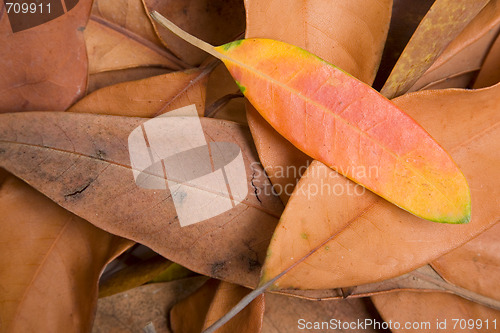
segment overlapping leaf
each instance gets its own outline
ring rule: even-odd
[[[1,47],[0,58],[0,98],[1,102],[0,112],[8,112],[28,110],[63,110],[82,97],[85,92],[87,77],[87,57],[83,35],[83,31],[87,21],[91,4],[91,0],[82,0],[70,11],[56,19],[30,29],[13,33],[4,6],[4,1],[0,5],[0,43]]]
[[[129,246],[131,242],[121,239],[93,226],[89,223],[65,210],[21,181],[10,176],[1,184],[0,193],[0,222],[2,229],[0,240],[2,247],[0,278],[0,320],[3,332],[54,331],[67,331],[90,330],[94,309],[97,299],[97,281],[105,265]],[[19,249],[21,243],[23,248]]]
[[[277,0],[266,1],[254,0],[245,1],[247,13],[247,23],[246,38],[258,37],[280,40],[303,48],[334,64],[367,83],[372,83],[383,50],[389,24],[392,1],[350,1],[339,6],[333,6],[323,1],[315,1],[304,4],[299,1],[284,2]],[[312,160],[274,130],[249,103],[247,109],[247,116],[260,159],[282,200],[286,202],[291,194],[296,183]],[[288,15],[281,15],[283,5],[289,8]],[[339,47],[331,47],[330,43],[323,43],[325,38]],[[353,35],[358,42],[352,44]],[[364,24],[355,24],[362,21]]]
[[[303,177],[287,206],[270,246],[264,268],[263,281],[268,281],[295,263],[303,261],[274,284],[279,288],[322,289],[355,285],[381,280],[407,272],[432,260],[467,241],[499,220],[500,216],[495,194],[498,189],[494,166],[500,158],[494,137],[498,135],[499,114],[498,109],[498,85],[489,89],[474,91],[435,91],[410,94],[398,99],[397,103],[414,117],[450,151],[470,182],[474,209],[471,224],[458,226],[434,225],[416,218],[368,192],[356,192],[355,184],[335,174],[321,174],[311,167]],[[321,193],[322,180],[329,177],[330,186]],[[315,187],[318,191],[314,197],[312,191]]]
[[[446,47],[465,27],[481,10],[490,0],[461,0],[457,1],[447,0],[437,0],[423,19],[398,60],[385,84],[381,89],[381,93],[388,98],[393,98],[399,96],[407,91],[433,63]],[[432,39],[432,43],[428,42]]]
[[[243,202],[231,210],[207,221],[183,228],[179,225],[169,190],[153,191],[137,187],[132,174],[127,146],[129,133],[146,120],[142,118],[136,118],[67,113],[23,113],[3,115],[1,123],[1,150],[0,165],[26,181],[59,204],[106,231],[137,241],[148,246],[169,259],[197,272],[246,285],[255,285],[268,242],[282,209],[281,203],[272,193],[262,171],[255,165],[256,154],[251,145],[250,134],[241,125],[219,120],[201,118],[206,136],[215,142],[228,141],[237,144],[241,149],[247,172],[248,196]],[[259,188],[252,187],[252,183],[258,184]]]
[[[417,81],[408,91],[415,91],[423,89],[437,89],[437,84],[440,87],[460,87],[464,88],[468,86],[472,78],[481,67],[500,29],[500,1],[494,0],[488,3],[483,9],[464,29],[445,49],[428,70]],[[463,84],[457,86],[456,82],[462,78]],[[497,82],[493,82],[483,87],[492,85]]]
[[[201,0],[188,2],[181,0],[170,0],[166,1],[154,0],[143,0],[145,8],[148,13],[155,10],[163,14],[181,27],[186,31],[216,45],[219,45],[231,41],[244,32],[244,20],[245,14],[242,0]],[[160,26],[154,21],[152,21],[156,33],[168,50],[187,63],[191,65],[200,65],[207,56],[204,52],[190,45],[164,28]]]
[[[209,326],[226,313],[246,295],[250,290],[240,286],[225,282],[217,282],[212,280],[207,282],[202,288],[172,308],[170,314],[170,318],[174,333],[198,333]],[[262,324],[264,313],[264,295],[261,295],[250,303],[247,307],[224,326],[216,332],[220,333],[227,332],[256,333],[261,332]],[[194,317],[192,313],[196,313]]]

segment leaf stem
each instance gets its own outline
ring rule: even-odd
[[[199,39],[183,30],[177,26],[172,22],[156,11],[150,11],[150,16],[161,25],[174,33],[174,34],[183,39],[187,42],[193,45],[215,57],[219,59],[222,57],[215,49],[212,45],[204,41]]]

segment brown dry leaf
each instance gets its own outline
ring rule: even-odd
[[[92,9],[92,16],[96,16],[101,18],[118,26],[127,31],[161,47],[163,47],[163,45],[156,34],[145,10],[141,0],[95,0]]]
[[[261,332],[265,306],[264,293],[256,298],[240,312],[222,327],[215,332],[220,333],[231,333],[235,332],[248,333],[256,333]],[[222,281],[219,285],[213,299],[205,319],[204,325],[204,329],[208,328],[217,320],[223,316],[244,297],[251,291],[249,289],[233,284]]]
[[[128,266],[115,273],[106,280],[101,282],[99,286],[99,297],[105,297],[120,293],[143,285],[157,277],[161,273],[167,269],[173,263],[160,256],[158,256],[142,261],[134,265]]]
[[[2,114],[0,137],[0,165],[28,182],[65,208],[109,232],[140,242],[169,259],[196,272],[253,287],[257,282],[260,267],[272,233],[282,210],[282,204],[271,192],[271,186],[264,173],[259,167],[249,132],[244,126],[216,119],[200,118],[207,138],[213,142],[233,142],[240,147],[247,173],[248,195],[244,201],[233,209],[206,221],[185,227],[180,226],[169,190],[147,190],[136,185],[130,166],[130,159],[127,147],[129,133],[146,120],[142,118],[66,113],[38,113]]]
[[[299,46],[339,67],[369,84],[373,82],[379,64],[388,30],[393,0],[375,1],[358,0],[333,4],[323,0],[310,1],[305,4],[301,1],[261,0],[246,0],[247,18],[246,38],[255,37],[270,38],[290,43]],[[299,170],[304,170],[312,160],[282,137],[249,105],[247,109],[247,119],[262,163],[282,200],[286,202],[300,176]],[[287,8],[287,15],[283,15],[283,8]]]
[[[204,322],[220,281],[214,279],[210,279],[200,288],[195,292],[173,306],[169,315],[171,327],[173,333],[200,333],[203,329]]]
[[[460,73],[455,76],[451,76],[431,83],[421,88],[421,90],[435,90],[439,89],[458,88],[464,88],[468,87],[474,78],[477,74],[477,71],[470,72]]]
[[[432,65],[415,83],[409,90],[410,92],[425,89],[436,89],[433,84],[443,81],[451,77],[456,77],[479,70],[494,41],[500,30],[500,1],[496,0],[491,0],[483,9],[464,29],[445,49]],[[466,87],[470,81],[463,80],[462,85],[454,87]],[[486,86],[492,86],[494,82]],[[467,77],[472,78],[472,74]]]
[[[126,241],[101,230],[60,207],[38,192],[14,177],[8,177],[0,187],[0,222],[2,229],[0,236],[1,250],[0,269],[0,320],[3,332],[59,332],[86,331],[90,329],[97,297],[97,283],[104,266],[132,244]]]
[[[135,81],[126,82],[100,89],[90,94],[71,107],[68,111],[72,112],[89,113],[95,113],[96,110],[103,114],[146,117],[153,117],[186,105],[195,104],[199,113],[202,114],[204,109],[206,88],[210,68],[203,69],[194,69],[181,72],[174,72],[162,75]]]
[[[89,63],[89,74],[93,74],[107,71],[131,68],[145,66],[152,66],[163,67],[167,69],[178,70],[183,68],[182,64],[171,55],[167,50],[120,27],[97,16],[94,16],[90,19],[84,34],[88,53]]]
[[[394,0],[393,5],[390,26],[384,50],[378,72],[375,80],[373,86],[376,90],[380,90],[387,79],[391,71],[405,47],[418,25],[435,0],[421,0],[417,1],[411,0]]]
[[[96,317],[92,331],[94,333],[119,333],[128,332],[132,333],[143,332],[143,328],[150,322],[152,322],[157,333],[168,333],[172,332],[168,328],[167,318],[168,312],[172,306],[201,286],[207,280],[203,276],[170,282],[150,284],[132,289],[119,294],[99,299],[97,309]]]
[[[222,45],[235,39],[244,32],[245,11],[243,5],[243,0],[203,0],[186,2],[182,0],[170,0],[166,1],[158,0],[143,0],[144,5],[148,13],[155,10],[166,17],[187,32],[213,45]],[[166,29],[162,27],[150,18],[157,34],[165,45],[170,51],[185,62],[194,66],[201,64],[203,60],[207,58],[207,54],[199,49],[187,43]]]
[[[486,295],[500,300],[500,286],[497,279],[500,275],[500,223],[495,225],[477,237],[458,248],[432,262],[434,269],[446,280],[454,284],[483,295]]]
[[[112,85],[129,81],[141,80],[149,77],[162,75],[171,72],[169,69],[158,67],[140,67],[136,68],[132,68],[120,70],[110,71],[103,72],[89,75],[87,91],[88,95],[89,94],[99,89]]]
[[[82,96],[85,92],[87,77],[87,58],[83,34],[90,10],[91,0],[81,0],[73,9],[58,18],[27,30],[12,33],[8,18],[5,11],[3,1],[0,5],[0,43],[1,47],[0,58],[0,97],[1,102],[0,112],[8,112],[28,110],[64,110]]]
[[[392,4],[392,0],[376,1],[350,1],[333,4],[329,1],[317,0],[307,2],[274,0],[261,1],[257,0],[245,0],[247,15],[246,37],[270,38],[293,44],[305,49],[369,84],[374,80],[383,50],[389,26]],[[286,15],[282,14],[286,7]]]
[[[427,91],[405,95],[395,100],[398,105],[421,124],[453,157],[465,175],[470,185],[472,197],[472,220],[468,225],[441,225],[420,219],[400,209],[334,172],[311,166],[301,180],[287,206],[271,242],[263,272],[262,282],[268,281],[295,263],[305,260],[282,277],[275,285],[280,288],[323,289],[350,286],[378,281],[403,274],[425,264],[465,242],[500,220],[500,213],[497,198],[500,184],[495,167],[499,161],[498,136],[500,84],[491,88],[474,91],[459,90]]]
[[[316,302],[273,294],[266,294],[266,307],[262,332],[267,333],[290,333],[313,332],[329,332],[329,329],[308,330],[304,327],[306,323],[323,322],[333,319],[348,323],[361,321],[362,322],[368,319],[378,319],[378,315],[368,299],[348,299],[340,301],[328,301]],[[345,332],[353,333],[357,332],[372,333],[381,332],[370,327],[365,327],[365,329],[352,329],[332,328],[331,332]]]
[[[454,295],[439,293],[396,292],[372,297],[373,302],[384,320],[387,322],[391,321],[400,323],[400,328],[398,329],[393,326],[392,332],[397,333],[410,331],[404,328],[405,323],[410,323],[410,325],[419,325],[419,328],[412,329],[411,332],[424,333],[440,332],[445,333],[468,332],[472,333],[485,332],[498,332],[500,317],[500,312],[469,301]],[[472,319],[476,326],[476,320],[481,320],[482,327],[477,326],[473,329],[468,329],[467,322]],[[488,320],[488,328],[486,328],[486,320]],[[460,320],[463,322],[458,322],[453,320]],[[442,324],[445,320],[447,324]],[[495,325],[492,321],[496,320]]]
[[[248,289],[234,284],[211,279],[203,287],[173,307],[170,313],[170,319],[173,333],[199,333],[208,327],[225,314],[245,296],[251,291]],[[220,333],[245,332],[252,333],[261,331],[264,312],[265,307],[264,302],[264,295],[262,294],[255,299],[243,310],[236,315],[226,324],[215,332]]]
[[[467,25],[482,9],[490,0],[436,0],[429,11],[421,22],[398,60],[385,84],[381,89],[381,93],[388,98],[393,98],[405,93],[424,73],[433,63],[446,47]],[[428,42],[432,39],[432,43]]]
[[[500,57],[500,35],[498,35],[485,60],[480,71],[476,80],[473,86],[476,89],[490,86],[500,82],[500,65],[499,61]]]
[[[204,115],[216,118],[234,121],[244,124],[247,124],[245,107],[245,101],[237,85],[225,66],[221,62],[213,71],[210,76],[207,87],[207,96],[206,100],[207,108]]]

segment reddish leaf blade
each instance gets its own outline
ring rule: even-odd
[[[302,49],[292,45],[268,39],[245,39],[215,48],[248,99],[267,121],[282,135],[299,149],[402,208],[418,216],[432,221],[450,223],[467,223],[470,218],[470,192],[465,178],[451,158],[432,138],[426,131],[395,105],[370,87],[328,63]]]

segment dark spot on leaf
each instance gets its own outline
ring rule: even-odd
[[[2,154],[6,152],[6,150],[5,149],[1,149],[0,147],[0,154]]]
[[[98,150],[96,153],[97,158],[101,159],[101,160],[105,159],[106,155],[107,155],[105,151],[101,150]]]
[[[211,271],[212,276],[217,277],[221,276],[220,275],[220,272],[224,270],[225,266],[225,262],[224,261],[220,261],[212,264]]]
[[[261,267],[261,263],[257,260],[250,258],[248,258],[248,268],[250,272],[255,271],[253,270],[260,269]]]

